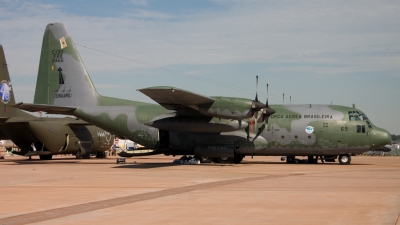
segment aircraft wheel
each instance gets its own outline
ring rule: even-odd
[[[213,160],[213,158],[209,157],[201,157],[195,156],[196,158],[200,160],[201,163],[211,163]]]
[[[293,163],[298,163],[298,162],[295,157],[296,156],[286,156],[286,162],[290,164]]]
[[[317,155],[315,159],[314,156],[308,156],[308,158],[307,163],[310,164],[314,164],[318,163],[318,157]]]
[[[215,159],[214,157],[214,161],[215,163],[219,163],[226,164],[233,163],[234,157],[216,157]]]
[[[244,156],[235,156],[233,160],[233,163],[237,164],[241,163],[242,159],[243,161]]]
[[[340,164],[345,165],[346,165],[350,164],[351,160],[351,156],[348,154],[343,154],[339,155],[338,159]]]
[[[105,152],[97,152],[96,154],[96,158],[106,158],[107,156]]]
[[[39,155],[40,160],[51,160],[53,155]]]

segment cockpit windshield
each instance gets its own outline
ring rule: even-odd
[[[363,118],[360,120],[368,120],[368,117],[364,114],[362,114],[359,116]]]
[[[370,122],[368,118],[365,114],[361,112],[361,113],[358,111],[348,111],[349,119],[349,121],[366,121],[367,124],[369,128],[372,128],[372,124]]]
[[[349,120],[352,121],[362,121],[367,119],[365,115],[366,114],[361,114],[357,111],[350,111],[348,112],[349,116]]]

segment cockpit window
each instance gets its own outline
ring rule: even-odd
[[[349,120],[352,121],[360,121],[359,112],[357,111],[350,111],[348,112],[349,116]]]
[[[349,121],[363,121],[368,120],[367,116],[365,114],[361,113],[358,111],[348,111],[349,117]]]
[[[368,118],[365,114],[361,114],[360,117],[364,118],[362,119],[364,120],[368,120]]]

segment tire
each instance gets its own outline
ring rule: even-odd
[[[343,165],[349,165],[351,161],[351,156],[348,154],[342,154],[340,155],[339,155],[338,159],[340,164]]]
[[[96,158],[98,158],[102,159],[107,157],[106,153],[104,152],[97,152],[96,154]]]
[[[237,164],[241,163],[242,159],[243,161],[244,156],[235,156],[233,162],[233,163]]]
[[[209,157],[201,157],[195,156],[196,158],[200,160],[201,163],[211,163],[213,160],[213,158]]]
[[[297,164],[298,162],[295,157],[296,156],[286,156],[286,163],[291,164]]]
[[[235,156],[233,157],[218,157],[214,158],[214,162],[216,163],[227,164],[232,164],[230,163],[238,164],[243,160],[244,156]]]
[[[214,161],[215,163],[228,164],[233,163],[234,157],[216,157],[215,159],[214,157]]]
[[[51,160],[53,155],[39,155],[40,160]]]
[[[317,155],[315,159],[314,156],[308,156],[307,163],[310,164],[314,164],[318,163],[318,157]]]

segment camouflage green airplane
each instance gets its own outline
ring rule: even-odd
[[[167,155],[194,155],[201,158],[209,157],[220,163],[240,163],[244,156],[260,155],[265,156],[287,156],[287,162],[293,162],[296,156],[308,156],[308,162],[317,163],[319,158],[333,161],[337,158],[341,164],[349,164],[351,160],[350,153],[360,153],[383,146],[391,142],[390,135],[386,130],[376,127],[360,109],[335,105],[270,105],[261,103],[256,96],[255,100],[230,97],[208,97],[173,87],[151,87],[138,90],[153,99],[158,105],[102,96],[97,93],[85,68],[72,39],[63,23],[52,23],[47,26],[44,34],[34,104],[18,103],[15,107],[31,111],[41,110],[50,113],[72,115],[111,132]]]
[[[108,132],[87,123],[87,122],[73,118],[46,118],[36,117],[23,111],[9,106],[15,104],[15,100],[6,62],[3,48],[0,44],[0,102],[0,139],[11,139],[21,150],[13,153],[25,156],[39,156],[39,158],[44,160],[51,159],[53,155],[60,154],[74,154],[78,157],[86,157],[93,153],[97,153],[99,157],[104,155],[104,151],[109,149],[114,142],[114,136]]]

